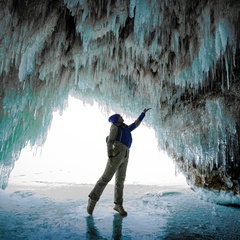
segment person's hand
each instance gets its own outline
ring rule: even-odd
[[[152,108],[147,108],[142,111],[145,113],[151,109]]]
[[[114,164],[114,157],[109,157],[109,164],[111,168]]]

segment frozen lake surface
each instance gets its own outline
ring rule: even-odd
[[[43,186],[23,186],[11,185],[5,190],[0,190],[0,239],[4,240],[41,239],[128,239],[230,239],[240,239],[240,208],[235,206],[226,206],[218,205],[202,200],[189,188],[185,186],[159,186],[125,185],[125,191],[124,206],[128,213],[128,217],[120,217],[113,209],[113,185],[108,185],[96,207],[93,216],[89,216],[86,211],[88,195],[93,186],[92,185],[62,184],[48,184]]]

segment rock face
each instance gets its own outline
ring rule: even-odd
[[[203,188],[229,191],[239,195],[239,164],[240,160],[239,139],[240,82],[239,84],[240,50],[239,40],[240,36],[240,1],[215,0],[211,1],[201,0],[194,1],[180,0],[151,1],[93,0],[52,1],[44,0],[33,1],[23,0],[1,0],[0,5],[0,98],[1,188],[6,187],[9,174],[21,150],[29,140],[31,144],[42,145],[45,140],[54,109],[64,109],[69,94],[86,101],[96,100],[106,108],[120,108],[127,114],[134,115],[147,106],[153,107],[148,123],[156,130],[160,149],[165,151],[174,159],[179,170],[183,172],[191,185]]]

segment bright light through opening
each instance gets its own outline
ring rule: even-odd
[[[110,125],[108,121],[108,116],[103,114],[96,104],[93,106],[88,105],[84,106],[82,102],[73,98],[69,98],[69,107],[60,117],[58,112],[54,113],[53,123],[42,151],[34,156],[29,146],[22,150],[20,158],[16,163],[9,180],[9,184],[24,184],[28,185],[37,184],[67,184],[71,183],[78,184],[95,184],[102,174],[107,162],[107,154],[106,137],[109,133]],[[143,122],[137,129],[132,132],[133,138],[133,143],[131,148],[126,180],[125,184],[162,185],[182,185],[187,183],[182,175],[175,176],[175,168],[172,160],[158,150],[154,130],[144,126],[144,119]],[[126,125],[135,121],[128,119],[123,114]]]

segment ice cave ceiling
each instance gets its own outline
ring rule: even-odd
[[[53,109],[64,109],[69,94],[88,102],[94,100],[99,102],[106,108],[117,108],[135,118],[144,107],[152,107],[151,115],[145,120],[156,130],[160,149],[164,150],[174,159],[177,166],[185,175],[191,185],[197,187],[228,191],[239,195],[240,131],[240,86],[239,79],[240,57],[240,1],[217,0],[83,0],[0,0],[0,138],[1,144],[0,167],[1,174],[0,181],[1,189],[6,187],[9,175],[23,147],[28,143],[40,145],[44,143],[51,122]]]

